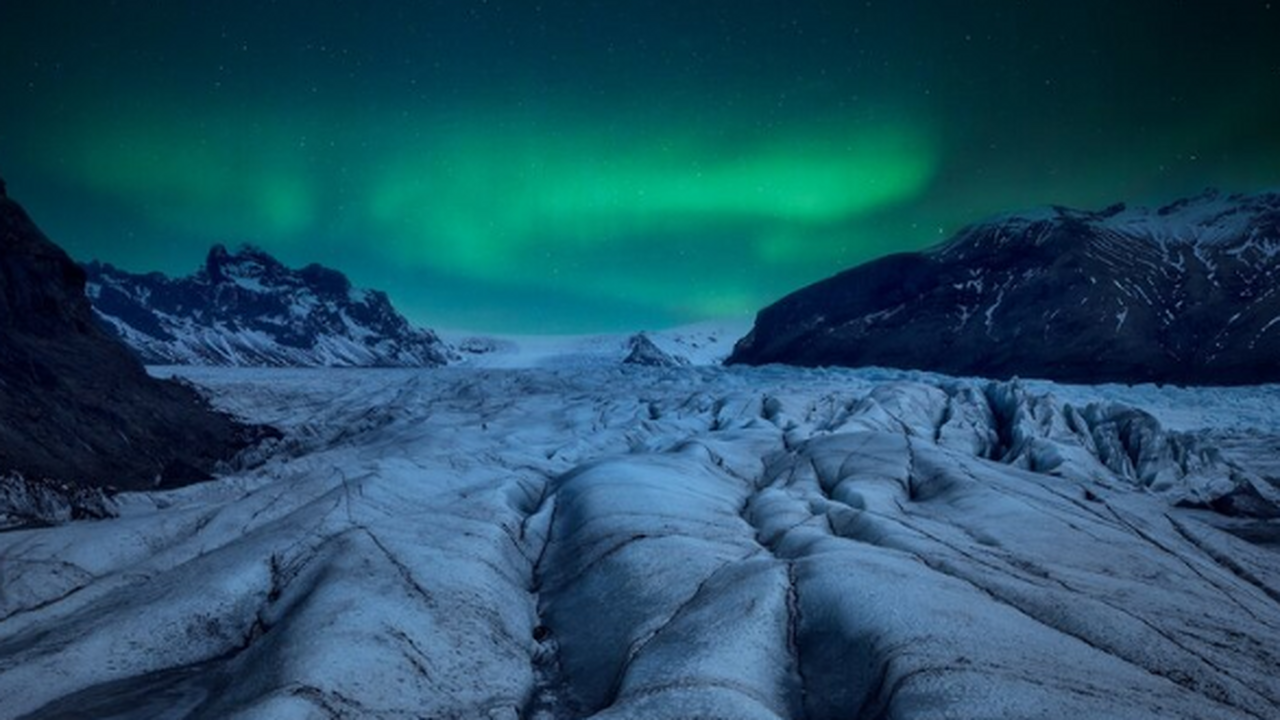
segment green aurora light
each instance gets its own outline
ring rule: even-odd
[[[136,118],[68,127],[56,144],[72,148],[69,171],[96,193],[123,203],[147,197],[141,209],[148,223],[212,243],[241,237],[304,259],[314,241],[341,228],[356,228],[378,239],[366,252],[385,263],[413,267],[466,281],[546,292],[570,286],[575,292],[622,303],[642,300],[670,318],[691,319],[746,312],[765,301],[758,278],[703,284],[708,268],[733,264],[769,268],[784,279],[765,290],[773,293],[818,277],[851,258],[848,244],[825,242],[824,233],[920,195],[937,170],[935,139],[919,124],[903,120],[862,127],[830,123],[729,139],[653,125],[602,132],[599,127],[540,122],[513,128],[507,118],[469,112],[465,127],[436,118],[409,127],[392,117],[372,122],[384,130],[374,139],[332,129],[359,127],[351,120],[336,122],[307,139],[296,140],[298,123],[260,112],[247,138],[238,123],[218,111],[206,111],[200,124],[155,126]],[[632,244],[640,242],[656,262],[634,257]],[[155,106],[145,116],[172,116],[173,110]]]
[[[399,308],[425,325],[528,332],[627,330],[751,313],[791,290],[878,255],[925,247],[990,214],[1047,202],[1098,208],[1116,201],[1159,202],[1212,185],[1243,191],[1280,183],[1280,93],[1257,92],[1280,83],[1280,9],[1245,0],[1226,11],[1152,1],[982,6],[904,0],[892,3],[622,0],[601,4],[562,1],[389,3],[356,9],[336,3],[230,1],[207,7],[125,0],[109,5],[50,0],[5,10],[0,20],[0,171],[49,234],[80,259],[99,258],[136,271],[191,272],[211,243],[254,243],[292,264],[319,262],[341,269],[360,285],[387,289]]]

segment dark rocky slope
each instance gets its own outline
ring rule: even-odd
[[[1248,384],[1280,380],[1280,193],[1224,196],[1211,192],[1154,210],[1113,207],[1097,213],[1055,207],[1030,214],[1008,216],[971,227],[935,250],[884,257],[800,290],[760,312],[753,331],[739,342],[728,362],[750,364],[784,363],[808,366],[886,366],[1001,378],[1021,376],[1072,382],[1164,382],[1188,384]]]
[[[58,247],[48,240],[17,203],[0,195],[0,474],[7,486],[0,494],[0,516],[22,516],[21,498],[39,498],[41,503],[55,503],[61,487],[65,498],[75,496],[84,488],[141,489],[182,484],[206,478],[214,465],[248,443],[253,432],[226,416],[212,411],[192,388],[150,377],[129,350],[99,329],[84,293],[85,273]]]

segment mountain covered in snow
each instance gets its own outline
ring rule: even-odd
[[[1059,207],[1000,217],[969,227],[947,243],[926,252],[900,254],[878,259],[793,293],[760,312],[752,332],[737,344],[730,363],[910,367],[960,375],[1036,377],[1077,382],[1168,382],[1190,384],[1247,384],[1280,380],[1280,192],[1229,196],[1210,191],[1157,209],[1111,207],[1096,213]]]
[[[456,366],[497,369],[567,368],[602,368],[631,365],[667,367],[721,365],[731,352],[735,341],[749,330],[749,322],[744,319],[725,318],[660,330],[634,333],[567,335],[491,335],[442,330],[441,335],[458,357]]]
[[[628,349],[628,355],[621,361],[625,364],[652,367],[661,367],[668,368],[689,365],[690,361],[683,355],[673,354],[663,349],[645,331],[631,336],[627,341]]]
[[[259,249],[246,246],[233,253],[220,245],[212,248],[203,267],[189,277],[171,278],[159,273],[135,274],[96,261],[85,265],[88,281],[86,291],[99,318],[149,364],[263,366],[331,366],[407,367],[443,365],[448,359],[448,348],[429,330],[416,328],[394,309],[384,292],[356,289],[342,273],[316,264],[293,270]]]

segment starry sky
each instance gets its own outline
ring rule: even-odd
[[[324,1],[0,0],[0,173],[45,231],[78,259],[102,259],[129,270],[185,274],[197,268],[212,243],[259,245],[291,265],[316,261],[344,270],[357,285],[385,289],[408,317],[427,326],[530,333],[634,330],[751,313],[794,289],[885,253],[923,248],[990,214],[1049,203],[1098,208],[1120,201],[1157,204],[1213,186],[1236,192],[1280,186],[1280,0],[1109,0],[974,2],[959,0],[516,0]]]

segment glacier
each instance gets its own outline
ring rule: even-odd
[[[311,369],[159,368],[203,387],[216,406],[283,432],[209,482],[172,491],[118,494],[115,518],[0,532],[0,716],[16,718],[808,718],[1272,718],[1280,716],[1280,525],[1276,521],[1280,386],[1210,389],[1001,382],[886,370],[601,366],[567,368]]]

